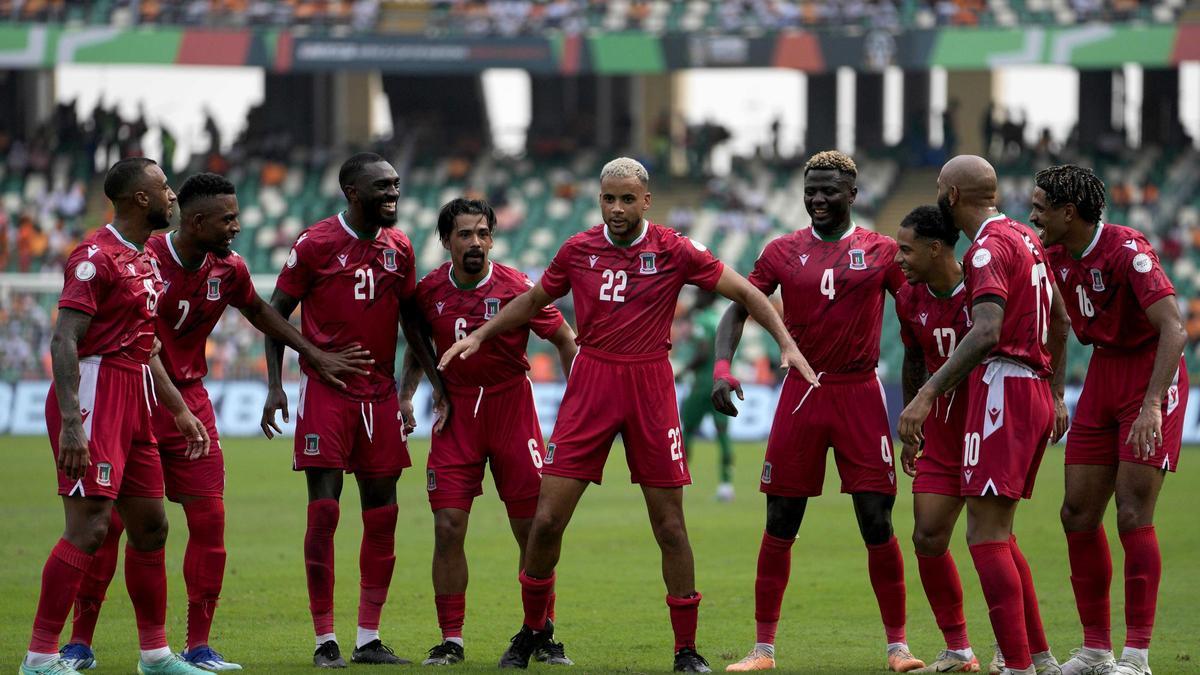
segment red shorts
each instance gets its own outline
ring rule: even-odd
[[[601,483],[605,463],[616,435],[621,434],[632,482],[651,487],[679,487],[691,483],[682,441],[673,372],[666,353],[636,356],[616,355],[585,347],[580,350],[573,364],[544,461],[543,473]]]
[[[544,444],[533,398],[532,386],[526,377],[485,388],[449,388],[452,415],[441,432],[433,435],[427,463],[427,491],[432,509],[455,508],[470,512],[473,498],[483,493],[484,466],[489,463],[497,491],[511,518],[531,518],[535,513],[540,486]]]
[[[873,371],[845,374],[821,373],[820,387],[814,388],[797,374],[790,373],[784,382],[770,434],[759,489],[766,494],[789,497],[808,497],[822,494],[828,448],[833,447],[843,492],[896,494],[896,480],[891,431],[882,386]]]
[[[183,496],[219,498],[223,496],[225,481],[225,469],[214,412],[208,393],[200,379],[190,382],[176,385],[189,411],[204,425],[210,440],[209,453],[193,460],[186,457],[187,440],[178,430],[170,413],[161,403],[156,408],[153,423],[162,465],[166,495],[173,499]]]
[[[71,480],[58,470],[58,495],[115,498],[119,496],[154,498],[163,498],[163,477],[151,421],[151,404],[154,397],[148,369],[137,363],[114,357],[89,356],[79,360],[80,379],[78,396],[84,429],[88,442],[90,463],[81,479]],[[57,461],[62,422],[53,383],[47,395],[45,412],[48,434]]]
[[[923,427],[924,444],[916,462],[917,473],[912,486],[912,493],[930,493],[957,497],[961,495],[961,483],[964,431],[969,401],[969,386],[964,383],[948,394],[938,397]]]
[[[1134,456],[1132,447],[1125,442],[1140,410],[1153,367],[1155,348],[1136,353],[1118,352],[1096,348],[1093,352],[1084,384],[1067,438],[1065,464],[1100,465],[1116,465],[1119,461],[1150,465],[1174,472],[1179,462],[1184,418],[1187,407],[1189,385],[1185,361],[1181,358],[1178,370],[1162,406],[1162,431],[1163,445],[1151,457],[1143,459]]]
[[[1006,359],[997,359],[976,367],[969,376],[969,403],[963,441],[961,495],[965,497],[997,495],[1014,499],[1031,498],[1036,475],[1054,425],[1054,408],[1049,382],[1021,364]]]
[[[358,401],[343,397],[336,390],[316,379],[302,376],[297,407],[297,420],[294,443],[294,470],[300,471],[311,468],[340,469],[361,478],[396,476],[411,465],[402,423],[399,417],[398,399],[394,396],[378,401]]]

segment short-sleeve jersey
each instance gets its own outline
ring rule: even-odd
[[[431,326],[435,346],[439,355],[445,352],[454,342],[473,332],[497,314],[512,299],[526,292],[533,284],[522,272],[492,261],[488,274],[472,288],[460,288],[452,277],[452,263],[447,262],[429,273],[416,286],[416,297],[424,317]],[[527,325],[504,332],[481,344],[479,351],[466,360],[454,359],[441,374],[447,384],[468,387],[487,387],[524,376],[529,367],[526,351],[530,330],[543,339],[550,339],[564,322],[562,315],[552,304],[541,310]]]
[[[688,282],[710,291],[715,288],[725,267],[702,245],[671,229],[645,221],[643,234],[627,246],[616,245],[611,239],[603,223],[570,237],[562,246],[545,271],[540,282],[546,292],[557,299],[572,291],[579,336],[577,342],[581,346],[621,355],[644,355],[670,350],[670,331],[680,290]]]
[[[997,296],[1004,301],[1004,313],[999,342],[988,356],[1006,358],[1023,363],[1044,378],[1051,374],[1051,360],[1046,344],[1054,288],[1047,269],[1045,252],[1039,238],[1029,227],[1001,214],[984,221],[963,258],[968,305],[972,307],[982,296]]]
[[[84,240],[69,256],[64,273],[64,286],[58,306],[89,314],[92,318],[87,330],[78,347],[78,356],[117,356],[141,364],[149,363],[155,334],[155,316],[163,287],[157,261],[149,250],[140,250],[109,224]]]
[[[801,351],[815,371],[842,374],[865,372],[875,369],[879,356],[885,291],[896,293],[908,282],[894,259],[899,245],[887,236],[852,225],[837,241],[823,241],[811,227],[778,238],[767,244],[749,277],[750,282],[768,296],[779,287],[782,296],[785,324]]]
[[[299,236],[277,280],[279,290],[301,301],[301,333],[319,349],[336,351],[357,343],[367,349],[374,360],[367,375],[352,375],[342,378],[348,387],[340,394],[353,400],[376,401],[395,395],[394,365],[398,335],[401,303],[413,295],[416,281],[414,252],[407,236],[397,228],[381,228],[374,239],[361,239],[345,220],[341,213],[312,225]],[[310,376],[316,375],[302,358],[301,369]]]
[[[207,253],[199,268],[190,271],[184,267],[172,243],[173,233],[151,236],[146,246],[158,259],[164,287],[159,303],[156,331],[162,346],[160,357],[168,374],[175,383],[182,384],[201,379],[209,372],[205,355],[207,339],[227,306],[243,308],[254,302],[254,290],[249,271],[243,259],[235,252],[224,258]]]
[[[920,349],[928,372],[936,372],[946,361],[972,325],[966,304],[965,284],[960,282],[950,294],[945,296],[936,295],[925,283],[907,285],[896,294],[896,312],[899,320],[901,338],[906,347]]]
[[[1075,334],[1082,344],[1092,344],[1105,349],[1137,350],[1157,343],[1159,335],[1144,312],[1152,304],[1175,293],[1174,287],[1162,268],[1158,257],[1143,235],[1135,229],[1119,225],[1099,223],[1092,241],[1078,259],[1072,256],[1061,243],[1046,250],[1052,271],[1062,292]]]

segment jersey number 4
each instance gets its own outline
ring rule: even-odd
[[[834,282],[833,269],[831,268],[826,268],[822,275],[820,286],[821,294],[827,297],[830,301],[834,300],[836,294],[836,290]]]
[[[614,271],[610,269],[605,269],[602,274],[604,281],[599,290],[599,299],[602,300],[616,302],[625,302],[624,292],[626,288],[628,279],[626,271],[622,270]]]

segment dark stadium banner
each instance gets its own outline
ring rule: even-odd
[[[777,40],[774,36],[750,37],[735,35],[714,35],[698,33],[694,34],[667,34],[660,39],[667,70],[695,68],[750,67],[768,67],[774,65]]]
[[[260,436],[259,422],[267,391],[266,383],[259,381],[206,382],[216,415],[218,428],[223,438]],[[14,383],[0,382],[0,435],[44,435],[46,431],[44,411],[49,381],[26,381]],[[759,385],[747,385],[743,387],[746,400],[737,402],[741,414],[729,420],[729,431],[735,441],[766,441],[779,395],[778,389]],[[564,387],[562,383],[539,383],[533,385],[533,395],[544,434],[548,439],[556,419]],[[1192,387],[1184,420],[1184,443],[1200,444],[1200,387]],[[432,410],[428,385],[423,383],[413,401],[418,425],[415,437],[428,437],[432,426]],[[900,385],[884,385],[893,430],[902,407]],[[290,382],[283,385],[293,411],[298,398],[298,382]],[[1067,403],[1072,415],[1080,390],[1079,386],[1069,386],[1066,392]],[[292,435],[296,418],[293,413],[291,423],[283,425],[285,435]],[[702,431],[707,437],[712,434],[711,420],[706,420]],[[679,395],[685,395],[687,390],[681,389]]]
[[[294,38],[290,68],[296,71],[376,70],[417,74],[455,74],[476,72],[485,68],[518,68],[537,73],[554,73],[560,70],[555,48],[549,40],[540,38],[480,39],[385,38],[380,37],[330,38]]]

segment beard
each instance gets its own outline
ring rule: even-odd
[[[382,207],[385,200],[381,199],[364,204],[364,215],[370,224],[380,228],[390,228],[396,225],[398,220],[398,213],[394,213],[389,215],[383,213]]]
[[[950,228],[956,228],[954,217],[948,194],[937,197],[937,204],[943,220],[946,226]]]
[[[154,230],[168,229],[171,225],[170,214],[170,206],[164,208],[152,210],[147,213],[146,220],[151,225]]]
[[[486,257],[482,256],[464,256],[463,261],[463,271],[470,275],[478,274],[484,270]]]

